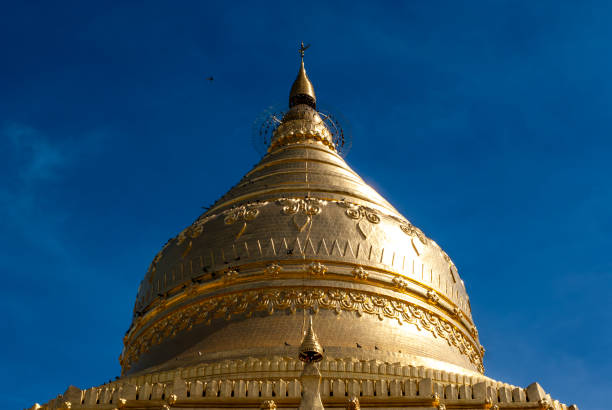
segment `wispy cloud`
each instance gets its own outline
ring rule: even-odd
[[[62,168],[70,159],[66,150],[61,148],[59,144],[54,145],[38,131],[28,126],[21,124],[12,124],[5,127],[2,133],[4,137],[8,138],[12,146],[12,154],[16,155],[18,159],[21,163],[17,170],[19,174],[20,182],[29,184],[39,181],[58,178]]]
[[[52,209],[42,204],[49,203],[49,191],[52,186],[62,184],[83,159],[84,154],[99,145],[100,135],[96,133],[77,139],[65,139],[53,138],[37,129],[24,124],[13,123],[0,128],[0,146],[3,152],[3,163],[0,167],[0,213],[7,219],[0,225],[0,229],[6,237],[12,237],[15,241],[23,240],[61,258],[66,255],[59,237],[58,225],[68,216],[59,206]],[[5,248],[4,252],[12,252]]]

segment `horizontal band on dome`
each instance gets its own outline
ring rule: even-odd
[[[266,312],[270,314],[282,310],[294,312],[298,309],[326,309],[338,312],[345,311],[375,315],[381,320],[385,318],[395,319],[401,324],[413,324],[419,330],[427,330],[435,337],[441,337],[451,346],[456,347],[480,372],[485,371],[482,362],[483,348],[474,344],[461,330],[438,314],[415,304],[395,298],[358,290],[320,287],[280,287],[257,289],[209,297],[182,307],[169,313],[138,334],[125,338],[125,348],[120,358],[123,372],[127,371],[138,359],[152,347],[185,331],[197,324],[210,324],[215,317],[231,320],[233,316],[245,315],[249,316],[256,312]]]
[[[281,257],[290,264],[296,262],[296,257],[283,257],[286,248],[298,255],[319,260],[324,259],[333,264],[363,264],[392,275],[398,275],[426,287],[437,288],[413,277],[423,270],[423,266],[408,268],[403,265],[410,262],[410,258],[420,256],[417,244],[431,245],[431,252],[438,252],[449,271],[436,271],[436,275],[448,275],[448,281],[457,282],[456,269],[448,256],[436,243],[425,236],[422,231],[406,220],[351,202],[334,199],[284,197],[276,200],[248,203],[200,218],[165,245],[152,262],[143,287],[138,294],[136,311],[145,311],[158,293],[166,294],[196,278],[203,277],[202,268],[212,269],[210,273],[220,273],[229,269],[242,269],[249,266],[257,266],[256,258],[265,258],[261,263]],[[301,244],[299,234],[303,226],[299,225],[316,223],[319,214],[326,211],[328,202],[339,205],[346,217],[355,222],[355,236],[352,240],[318,235],[314,241],[307,237]],[[261,211],[270,206],[278,207],[282,218],[293,218],[296,236],[250,238],[244,241],[238,241],[238,237],[243,233],[249,224],[254,223]],[[366,235],[362,228],[374,227],[384,220],[380,218],[386,218],[385,230],[394,225],[412,240],[404,244],[409,248],[381,248],[377,246],[373,253],[379,260],[372,260],[369,241],[362,243],[359,235]],[[205,248],[207,254],[197,254],[195,259],[185,259],[193,250],[196,239],[204,234],[219,235],[224,229],[233,229],[231,235],[238,235],[232,248]],[[465,311],[469,308],[462,284],[456,286],[451,284],[451,291],[439,292],[451,302]],[[169,246],[182,246],[182,256],[175,261],[176,265],[166,266],[158,273],[158,266]],[[239,254],[244,262],[238,265],[205,260],[210,252],[229,255],[234,253]],[[225,225],[217,226],[211,231],[204,226],[216,218],[223,218]],[[171,275],[173,283],[166,284],[166,274]],[[383,253],[388,250],[386,260],[382,261]],[[316,212],[308,211],[312,206],[316,206]],[[241,225],[234,228],[228,228],[234,224]],[[247,245],[250,250],[243,255]]]
[[[437,307],[456,320],[477,342],[478,333],[470,316],[445,295],[428,285],[412,278],[388,270],[341,261],[325,261],[308,259],[278,261],[263,261],[248,263],[234,269],[225,269],[198,276],[180,283],[163,296],[158,296],[146,307],[139,311],[127,334],[137,333],[163,311],[191,299],[203,296],[207,293],[219,292],[230,286],[276,280],[302,280],[307,277],[323,280],[358,283],[404,294]],[[303,268],[308,265],[320,264],[325,262],[323,275],[319,275],[310,268]],[[373,275],[385,277],[373,279]]]

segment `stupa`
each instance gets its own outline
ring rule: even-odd
[[[325,408],[426,409],[578,409],[555,401],[536,382],[523,389],[484,376],[483,355],[464,282],[449,256],[355,173],[338,153],[331,133],[317,110],[315,90],[305,71],[302,44],[300,69],[289,95],[289,109],[275,129],[266,155],[242,180],[174,238],[167,242],[155,257],[139,287],[131,325],[124,338],[124,349],[120,357],[122,375],[118,380],[83,390],[73,386],[44,405],[43,409],[195,409],[246,408],[319,409]]]

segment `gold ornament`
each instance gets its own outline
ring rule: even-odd
[[[264,269],[264,273],[269,276],[274,276],[274,277],[279,275],[282,269],[283,268],[279,265],[275,263],[269,265]]]
[[[358,266],[354,268],[352,272],[355,279],[362,280],[366,280],[368,277],[368,273],[363,267],[359,266]]]
[[[249,316],[258,311],[267,311],[270,315],[276,311],[285,311],[294,312],[298,309],[326,309],[339,313],[343,311],[354,312],[359,315],[368,314],[377,316],[381,320],[387,318],[396,320],[401,324],[411,324],[445,340],[448,344],[455,347],[464,355],[482,372],[482,356],[484,352],[479,344],[464,333],[444,318],[424,308],[406,301],[357,290],[315,287],[306,288],[268,288],[211,297],[191,304],[180,310],[170,312],[160,319],[127,338],[124,351],[120,358],[124,372],[144,353],[154,346],[196,324],[203,323],[210,324],[213,318],[224,318],[229,321],[234,315],[244,315]]]
[[[314,276],[324,276],[328,270],[327,267],[319,262],[312,262],[308,267],[308,273],[309,273]]]

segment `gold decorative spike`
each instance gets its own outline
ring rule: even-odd
[[[299,349],[299,359],[306,363],[312,363],[321,361],[323,358],[323,350],[313,329],[312,316],[309,316],[309,321],[308,328]]]

